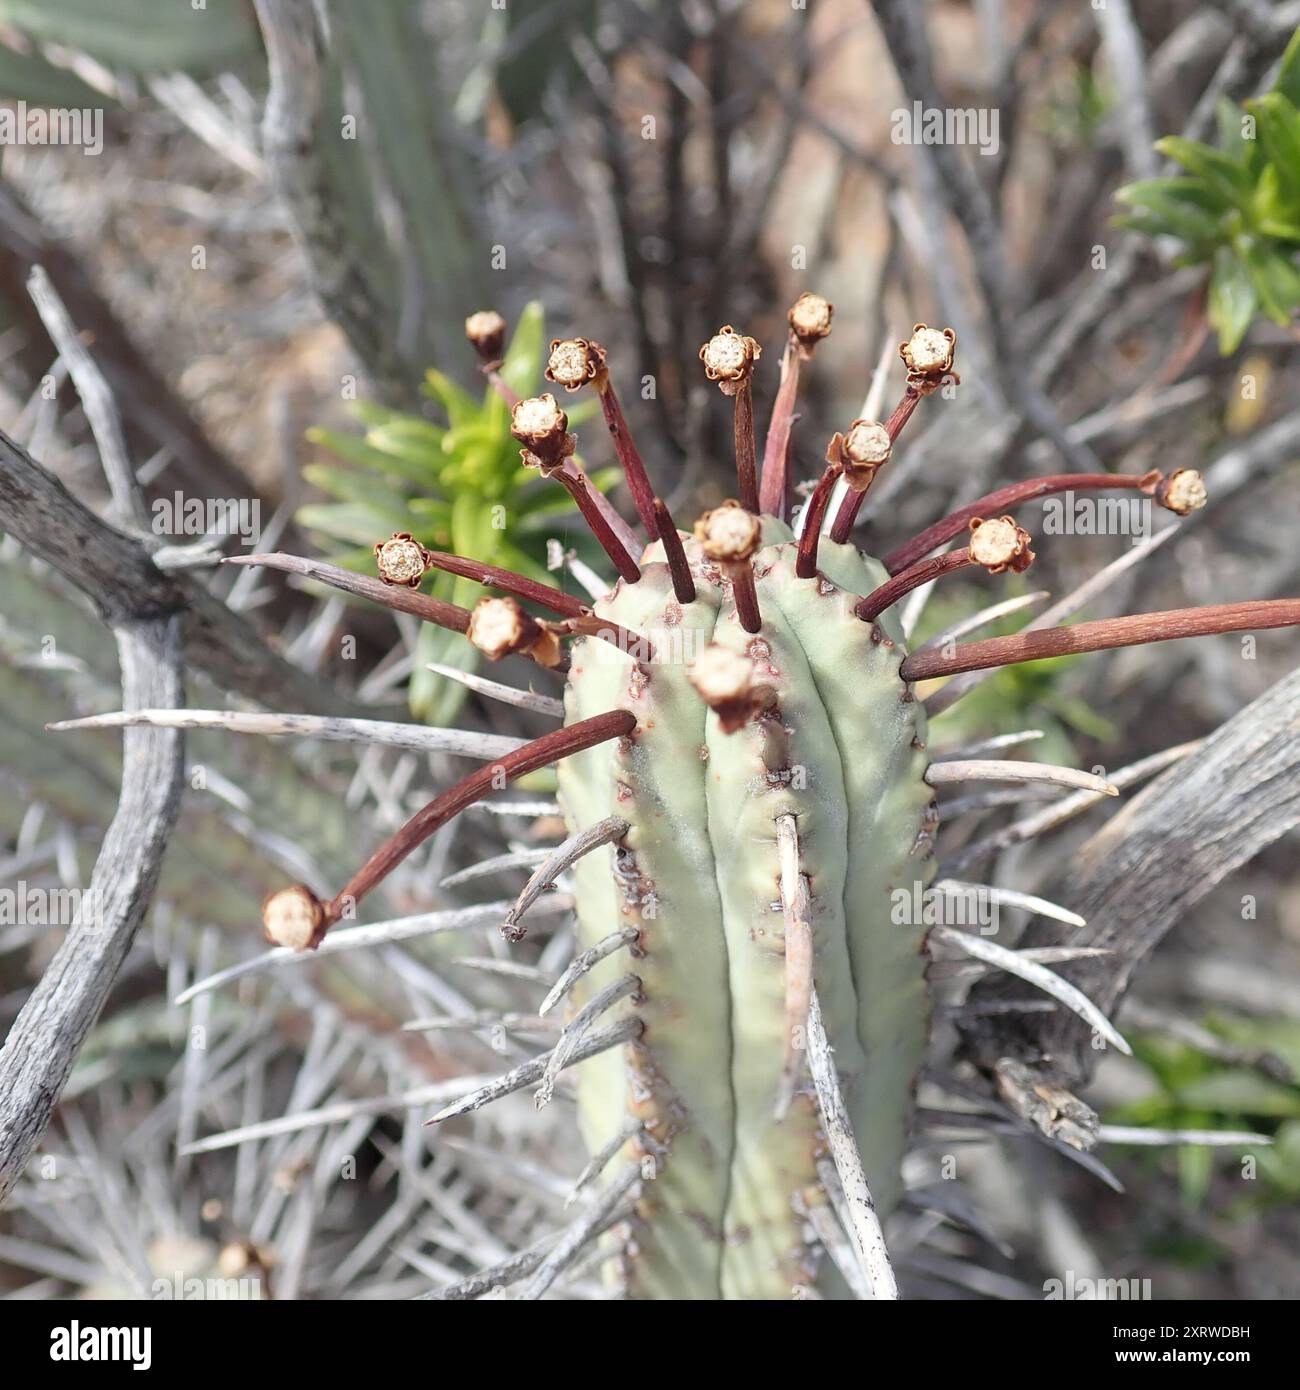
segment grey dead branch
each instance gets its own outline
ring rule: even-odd
[[[1113,1017],[1140,967],[1179,920],[1218,883],[1300,822],[1300,671],[1290,675],[1207,738],[1196,751],[1144,788],[1084,845],[1054,891],[1087,918],[1087,927],[1071,928],[1041,917],[1032,922],[1021,944],[1033,948],[1072,944],[1105,948],[1111,955],[1061,967],[1104,1013]],[[982,1017],[961,1026],[966,1053],[985,1071],[1002,1078],[1006,1092],[1048,1134],[1077,1123],[1079,1100],[1070,1093],[1086,1084],[1099,1060],[1092,1033],[1066,1012],[1029,1019],[1010,1013]],[[971,995],[977,1003],[1022,998],[1023,989],[1005,979],[990,978],[977,985]]]

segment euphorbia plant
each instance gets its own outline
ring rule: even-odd
[[[566,1236],[448,1292],[468,1297],[500,1283],[540,1297],[602,1231],[610,1277],[633,1297],[778,1298],[807,1293],[897,1296],[879,1218],[900,1200],[900,1171],[929,1024],[928,958],[955,951],[1023,978],[1090,1023],[1099,1045],[1128,1046],[1097,1006],[1049,965],[1072,954],[1017,952],[916,910],[936,875],[937,786],[970,780],[1067,785],[1095,798],[1118,790],[1101,775],[933,748],[923,683],[1025,661],[1186,636],[1300,624],[1300,599],[1246,602],[1053,627],[909,652],[894,605],[912,589],[960,570],[997,576],[1031,565],[1030,538],[1014,516],[1030,500],[1064,492],[1127,488],[1182,516],[1207,500],[1197,472],[1059,475],[1013,484],[972,502],[876,560],[851,543],[855,515],[911,415],[952,376],[955,335],[919,323],[901,346],[907,390],[886,422],[858,419],[833,438],[798,534],[788,520],[787,470],[796,370],[830,329],[831,305],[808,294],[792,310],[783,379],[759,477],[751,395],[760,345],[728,325],[700,350],[706,375],[734,400],[738,495],[681,532],[653,489],[609,381],[606,350],[584,338],[553,342],[546,374],[552,386],[597,392],[643,528],[634,541],[569,471],[575,447],[568,414],[551,393],[511,399],[511,426],[527,469],[559,482],[580,504],[619,579],[592,602],[525,574],[397,539],[380,545],[380,578],[368,579],[288,555],[242,556],[237,562],[300,570],[419,616],[492,658],[515,653],[564,676],[563,726],[514,748],[435,796],[332,894],[301,883],[272,894],[263,911],[268,938],[299,951],[317,947],[405,857],[466,806],[534,770],[556,765],[567,836],[537,869],[501,928],[510,944],[526,936],[530,904],[561,875],[572,874],[579,949],[538,1010],[571,1009],[553,1047],[437,1112],[439,1125],[528,1086],[545,1105],[564,1071],[581,1063],[577,1104],[591,1160],[581,1182],[599,1189],[586,1214]],[[404,588],[414,565],[497,590],[470,609]],[[848,486],[828,534],[822,533],[834,487]],[[1068,909],[1033,898],[1034,910],[1069,919]]]

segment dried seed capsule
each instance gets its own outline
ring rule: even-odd
[[[418,587],[431,562],[430,552],[407,532],[396,532],[388,540],[376,543],[374,547],[379,576],[386,584]]]
[[[700,348],[699,356],[704,365],[706,376],[724,387],[746,381],[752,373],[753,365],[761,355],[761,347],[754,339],[739,333],[730,325],[726,325]]]
[[[855,491],[862,491],[869,487],[877,471],[892,455],[892,440],[886,427],[878,422],[860,418],[855,420],[846,434],[834,434],[826,455],[828,463],[838,465],[848,486]]]
[[[748,657],[716,643],[709,643],[688,670],[688,678],[707,705],[717,714],[723,731],[727,733],[734,732],[771,704],[775,694],[770,686],[757,681],[754,662]]]
[[[545,378],[571,392],[579,390],[583,385],[599,376],[604,369],[605,351],[600,345],[581,338],[566,340],[555,339],[550,343],[548,364],[544,372]]]
[[[471,314],[465,321],[465,331],[467,338],[483,362],[495,364],[501,357],[507,325],[502,315],[494,310],[482,310]]]
[[[568,417],[549,392],[520,400],[511,408],[511,432],[513,437],[526,447],[520,453],[526,465],[539,468],[545,475],[560,466],[576,447],[576,440],[568,432]]]
[[[530,616],[514,598],[484,597],[472,610],[467,636],[471,643],[491,660],[498,660],[510,654],[529,654],[544,665],[554,666],[562,656],[559,639],[550,627]]]
[[[821,295],[804,291],[788,312],[788,321],[792,331],[804,347],[811,349],[820,340],[830,334],[834,306]]]
[[[900,346],[900,353],[907,368],[907,382],[923,393],[936,389],[944,377],[951,372],[954,360],[956,336],[952,329],[935,330],[922,322],[914,326],[911,338]]]
[[[1034,553],[1030,548],[1031,536],[1009,516],[986,520],[974,517],[969,524],[970,533],[969,550],[972,559],[983,566],[992,574],[1000,574],[1009,569],[1017,573],[1023,572],[1034,560]]]
[[[1154,496],[1158,504],[1181,516],[1203,507],[1206,503],[1208,494],[1201,474],[1195,469],[1178,469],[1156,485]]]
[[[301,884],[294,884],[270,895],[263,903],[264,935],[271,944],[301,951],[315,948],[324,936],[324,905],[310,889]]]
[[[743,564],[750,560],[761,544],[762,526],[759,517],[743,508],[734,500],[728,500],[719,507],[704,514],[695,524],[694,533],[707,559],[725,566]]]

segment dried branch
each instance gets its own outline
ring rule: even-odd
[[[1052,897],[1070,901],[1088,921],[1086,929],[1067,928],[1043,919],[1031,923],[1021,943],[1029,948],[1069,942],[1108,948],[1110,957],[1082,960],[1070,969],[1074,981],[1107,1014],[1114,1016],[1138,969],[1168,930],[1217,883],[1300,822],[1300,671],[1288,676],[1209,737],[1199,750],[1146,787],[1076,853]],[[1006,1014],[979,1018],[962,1025],[965,1053],[988,1071],[1007,1061],[1023,1066],[1030,1080],[1016,1089],[1077,1087],[1088,1080],[1097,1059],[1089,1030],[1065,1013],[1031,1017]],[[991,980],[976,987],[971,996],[975,1002],[1022,997],[1024,989],[1006,981]]]
[[[154,566],[146,543],[127,536],[98,517],[4,432],[0,430],[0,527],[87,595],[110,626],[182,615],[183,633],[192,664],[219,685],[270,706],[286,706],[323,714],[373,713],[328,690],[270,650],[256,629],[193,579],[181,574],[165,575]]]
[[[0,1053],[0,1202],[16,1182],[45,1129],[85,1038],[102,1008],[153,894],[166,844],[179,807],[183,768],[183,739],[179,732],[129,728],[124,734],[123,779],[117,812],[106,834],[78,915],[14,1024]],[[184,697],[180,627],[177,618],[161,616],[142,621],[121,620],[116,626],[125,706],[178,705]]]

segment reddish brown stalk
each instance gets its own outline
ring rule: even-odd
[[[950,656],[941,649],[918,651],[904,660],[900,671],[906,680],[915,681],[1072,654],[1190,637],[1264,628],[1278,628],[1300,624],[1300,599],[1252,601],[1134,615],[1022,633],[958,645]]]
[[[680,603],[689,604],[696,599],[696,589],[679,533],[665,503],[661,498],[655,497],[653,503],[657,534],[664,547],[666,561],[670,570],[675,596]]]
[[[975,563],[968,547],[922,561],[897,575],[861,600],[854,608],[855,616],[870,623],[882,612],[910,592],[945,575]]]
[[[838,543],[848,542],[858,512],[869,488],[858,491],[850,491],[845,494],[829,534],[832,540]],[[923,394],[910,385],[884,425],[892,444],[910,418]]]
[[[535,603],[570,620],[573,631],[601,637],[629,653],[649,652],[648,640],[616,623],[597,617],[589,606],[579,598],[506,569],[449,553],[430,551],[428,557],[431,566],[510,594],[517,598]]]
[[[495,366],[484,365],[481,369],[490,384],[504,402],[509,410],[521,399],[503,378]]]
[[[792,331],[788,337],[780,366],[780,381],[766,435],[758,511],[785,519],[786,505],[789,445],[794,421],[802,355],[799,339]]]
[[[1086,474],[1065,474],[1026,480],[1006,486],[969,504],[929,527],[885,556],[883,563],[889,573],[896,574],[963,531],[972,517],[999,514],[1026,502],[1052,494],[1073,490],[1106,489],[1140,489],[1147,485],[1152,475]]]
[[[733,594],[738,616],[745,631],[757,634],[761,629],[761,616],[758,603],[752,562],[746,561],[737,565],[728,567],[728,573],[733,585]]]
[[[526,774],[611,739],[631,735],[637,720],[630,712],[616,709],[546,734],[467,776],[421,809],[366,861],[334,898],[323,904],[323,918],[320,934],[350,911],[425,840],[454,816],[489,793]]]
[[[748,511],[759,512],[759,501],[756,466],[756,446],[751,379],[747,376],[739,385],[735,392],[734,435],[739,497],[740,504]]]
[[[563,485],[577,505],[589,527],[625,581],[630,584],[638,582],[641,576],[638,564],[621,541],[595,500],[598,495],[589,485],[585,475],[575,471],[571,473],[562,468],[550,474]]]
[[[467,631],[471,614],[468,610],[404,587],[390,585],[370,576],[362,575],[319,561],[286,553],[275,552],[223,558],[223,564],[255,565],[302,575],[392,609],[408,613],[439,626],[463,633]]]
[[[607,497],[598,489],[587,487],[589,497],[606,526],[624,552],[634,562],[641,549],[641,543],[636,534]],[[562,480],[570,480],[583,486],[587,486],[586,476],[572,460],[567,460],[554,474]]]
[[[633,557],[638,552],[639,544],[634,533],[608,499],[596,489],[591,489],[594,504],[624,550]],[[509,410],[521,399],[508,384],[494,366],[487,365],[481,369]],[[555,471],[559,475],[570,478],[585,477],[571,460],[567,460]]]
[[[616,393],[607,372],[602,372],[595,378],[593,383],[598,393],[606,424],[641,522],[652,540],[658,537],[653,490]]]
[[[590,612],[590,606],[580,598],[513,572],[507,569],[450,553],[430,551],[428,555],[429,565],[444,571],[508,593],[517,598],[535,603],[551,612],[567,617],[578,617]]]
[[[831,465],[825,470],[810,499],[805,510],[795,566],[796,575],[801,578],[813,578],[817,572],[817,553],[822,527],[833,490],[842,470],[837,465]],[[764,485],[767,480],[767,464],[765,459],[764,470]]]

